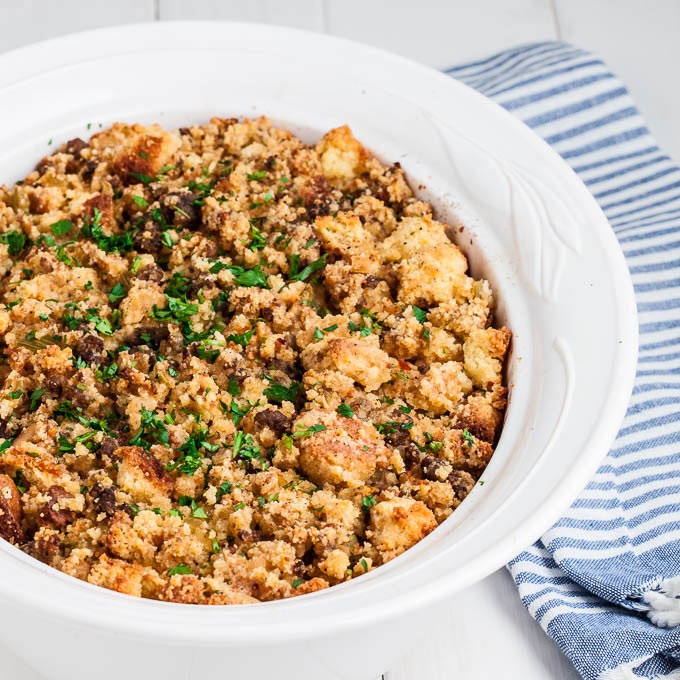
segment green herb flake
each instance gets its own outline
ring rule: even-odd
[[[415,317],[421,324],[425,323],[427,316],[427,312],[424,310],[412,304],[412,309]]]
[[[341,416],[351,418],[355,415],[351,407],[348,404],[342,403],[338,406],[337,411]]]
[[[260,180],[265,179],[267,175],[266,171],[258,171],[256,172],[247,174],[247,179],[250,180]]]
[[[327,255],[326,253],[319,258],[305,267],[300,271],[290,276],[290,279],[296,281],[305,281],[314,273],[324,268],[326,263]]]
[[[207,519],[208,517],[205,511],[201,506],[194,508],[192,511],[192,517],[198,519]]]
[[[152,178],[148,175],[143,173],[139,173],[131,171],[129,171],[129,175],[133,177],[141,182],[145,185],[152,183]]]
[[[227,342],[233,342],[239,345],[244,348],[247,346],[253,335],[256,329],[251,329],[251,330],[241,334],[231,334],[225,338]]]
[[[262,391],[270,402],[281,404],[285,401],[295,402],[301,390],[301,384],[293,380],[288,388],[272,380],[274,379],[266,375],[265,376],[270,382],[270,386]]]
[[[27,239],[23,232],[14,230],[13,230],[0,234],[0,243],[8,245],[8,251],[11,256],[16,256],[21,252],[26,244]]]
[[[238,383],[235,378],[230,378],[228,384],[227,392],[234,397],[239,395],[239,387]]]
[[[300,425],[296,426],[299,428],[293,433],[293,437],[298,438],[302,438],[311,436],[319,432],[325,431],[327,428],[325,425],[318,423],[313,425],[306,428]]]
[[[53,223],[50,227],[52,233],[56,236],[60,236],[68,233],[72,230],[73,226],[71,220],[66,219]]]
[[[115,304],[127,296],[127,291],[121,283],[117,283],[111,290],[109,294],[109,300],[111,304]]]
[[[184,575],[191,574],[191,571],[190,567],[184,564],[179,564],[174,567],[168,570],[168,576],[172,576],[177,574]]]
[[[362,498],[361,505],[362,509],[366,514],[370,514],[370,509],[375,506],[377,502],[373,495],[367,495]]]
[[[46,392],[46,388],[41,388],[33,391],[30,396],[29,412],[33,412],[36,411],[40,403],[42,396]]]

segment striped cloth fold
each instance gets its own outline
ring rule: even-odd
[[[658,147],[623,83],[595,55],[565,43],[549,42],[518,47],[479,61],[448,69],[447,73],[495,100],[539,133],[581,177],[607,216],[623,250],[633,278],[639,315],[640,355],[632,399],[616,441],[595,476],[562,518],[534,544],[507,565],[525,606],[586,680],[608,680],[680,677],[680,619],[680,168]]]

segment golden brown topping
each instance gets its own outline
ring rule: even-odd
[[[0,474],[0,536],[11,543],[17,544],[22,542],[24,538],[24,534],[21,523],[22,515],[22,510],[19,493],[13,480],[8,475]]]
[[[422,502],[407,498],[394,498],[388,501],[383,501],[375,505],[370,511],[371,521],[367,534],[383,557],[383,561],[387,561],[397,556],[423,538],[437,526],[434,516],[430,509]]]

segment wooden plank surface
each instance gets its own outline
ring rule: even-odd
[[[159,18],[163,20],[184,19],[212,19],[276,24],[321,32],[325,31],[324,16],[324,3],[320,0],[250,0],[246,2],[241,0],[177,0],[159,0]]]
[[[641,0],[555,0],[561,39],[592,50],[602,57],[628,85],[650,128],[662,147],[669,151],[676,161],[680,161],[680,126],[678,122],[680,99],[677,70],[680,63],[680,0],[654,0],[648,3]]]
[[[115,0],[115,2],[106,2],[99,0],[0,0],[0,52],[17,47],[60,35],[113,25],[135,22],[150,21],[154,20],[154,0]]]
[[[465,60],[487,55],[495,51],[526,42],[555,39],[556,32],[550,0],[484,0],[445,2],[438,0],[370,0],[326,0],[327,14],[327,29],[329,33],[377,46],[439,68],[447,67]]]

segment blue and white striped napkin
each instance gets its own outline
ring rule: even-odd
[[[508,565],[524,605],[587,680],[612,680],[680,677],[680,168],[658,147],[625,87],[598,57],[564,43],[549,42],[519,47],[476,62],[445,71],[495,100],[540,134],[579,175],[604,210],[626,256],[635,287],[640,325],[640,356],[632,400],[615,443],[592,480],[560,521]]]

